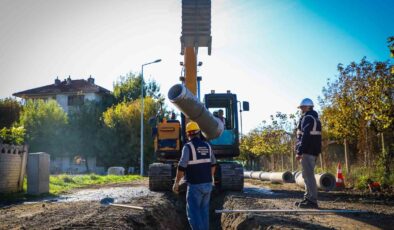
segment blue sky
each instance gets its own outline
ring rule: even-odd
[[[327,78],[335,78],[337,64],[358,61],[365,56],[370,60],[389,60],[389,54],[386,42],[387,36],[394,36],[394,1],[386,0],[331,1],[257,0],[212,0],[212,28],[213,44],[212,55],[208,57],[206,49],[199,50],[199,60],[204,62],[198,73],[203,77],[201,93],[208,93],[212,88],[219,92],[224,92],[228,89],[238,94],[238,100],[246,100],[250,102],[251,111],[243,114],[244,131],[248,131],[277,111],[293,113],[302,98],[309,97],[316,101],[326,83]],[[52,0],[21,1],[0,0],[0,98],[8,97],[15,92],[53,83],[57,75],[61,80],[70,75],[74,79],[86,78],[91,74],[99,85],[112,90],[112,84],[118,77],[130,71],[139,72],[141,64],[161,58],[163,62],[146,67],[144,71],[147,78],[154,79],[160,84],[164,95],[173,84],[177,84],[181,70],[179,63],[183,58],[180,54],[181,0],[151,0],[137,1],[115,0],[111,1],[99,0],[70,1]]]

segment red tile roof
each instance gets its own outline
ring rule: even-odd
[[[84,79],[73,80],[69,79],[70,80],[59,81],[58,84],[53,84],[44,86],[23,91],[12,94],[14,96],[23,98],[31,96],[50,95],[62,94],[79,93],[88,93],[107,94],[111,92],[106,89],[88,81]]]

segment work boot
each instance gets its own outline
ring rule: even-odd
[[[298,201],[293,204],[296,204],[294,205],[298,207],[301,203],[303,203],[307,202],[307,200],[305,197],[302,201]]]
[[[299,208],[314,209],[318,209],[318,204],[309,200],[304,201],[306,202],[301,202],[298,206]]]

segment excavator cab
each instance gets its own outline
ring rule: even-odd
[[[214,116],[218,118],[223,122],[224,126],[224,130],[222,134],[217,138],[209,141],[212,147],[213,152],[217,158],[226,158],[235,157],[239,155],[239,135],[238,116],[237,99],[236,94],[229,93],[214,93],[213,90],[211,94],[206,94],[204,98],[204,102],[206,107]]]

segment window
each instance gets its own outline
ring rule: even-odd
[[[84,104],[84,95],[70,95],[72,96],[68,96],[68,106],[80,106]]]
[[[218,118],[224,123],[225,129],[231,129],[231,114],[229,109],[224,107],[212,107],[208,109],[214,116]]]

